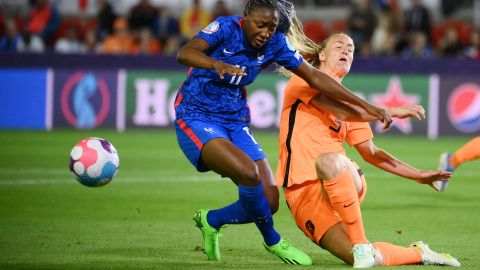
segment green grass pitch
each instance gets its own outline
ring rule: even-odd
[[[79,131],[57,130],[52,132],[16,131],[0,131],[0,269],[283,269],[350,269],[350,267],[313,244],[297,228],[283,200],[279,212],[274,216],[276,227],[283,236],[313,257],[314,266],[302,267],[287,266],[264,250],[261,237],[253,225],[231,225],[222,230],[221,248],[222,258],[221,262],[209,262],[200,250],[201,234],[190,219],[197,208],[218,208],[237,199],[236,188],[231,182],[212,173],[198,174],[179,150],[173,130],[159,130],[129,131],[122,133],[106,130]],[[463,269],[479,269],[477,251],[480,252],[480,160],[468,163],[458,169],[446,192],[438,193],[426,186],[385,173],[364,162],[350,149],[351,157],[358,162],[367,177],[368,193],[362,208],[367,235],[371,241],[385,241],[405,246],[416,240],[425,240],[435,251],[447,251],[460,259]],[[120,170],[116,179],[106,186],[99,188],[89,188],[76,183],[68,171],[68,157],[74,143],[87,136],[105,137],[115,145],[120,155]],[[401,159],[421,169],[433,169],[437,167],[438,157],[442,151],[458,149],[468,138],[443,138],[433,141],[418,137],[377,135],[376,144]],[[277,137],[276,132],[257,132],[256,136],[269,156],[272,167],[276,169]],[[394,269],[423,269],[424,266],[403,266]]]

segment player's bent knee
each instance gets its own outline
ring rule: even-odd
[[[335,153],[326,153],[318,156],[315,161],[316,168],[318,175],[321,179],[330,179],[335,177],[339,175],[344,172],[345,168],[343,161],[342,155]]]
[[[275,202],[269,202],[270,208],[272,215],[276,213],[277,211],[278,213],[279,205],[278,200]]]
[[[260,184],[260,176],[258,168],[254,163],[253,165],[242,168],[237,174],[236,179],[237,177],[237,183],[248,186],[255,186],[259,184]]]

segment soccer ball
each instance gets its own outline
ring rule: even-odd
[[[115,148],[111,143],[104,139],[100,138],[91,137],[89,138],[84,138],[73,147],[70,156],[69,168],[75,179],[82,184],[89,187],[99,187],[109,183],[117,173],[119,166],[119,157]]]

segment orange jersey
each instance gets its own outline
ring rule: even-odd
[[[289,187],[301,184],[306,181],[318,179],[315,167],[315,160],[320,154],[332,152],[344,154],[343,142],[347,141],[351,146],[364,142],[373,138],[373,134],[369,125],[365,122],[347,122],[339,120],[335,116],[316,107],[310,101],[321,92],[312,88],[302,79],[293,74],[285,89],[284,98],[280,121],[279,146],[279,160],[276,175],[277,186]]]

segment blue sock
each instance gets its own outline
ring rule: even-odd
[[[274,223],[272,217],[271,210],[268,202],[263,192],[263,188],[261,182],[259,185],[250,187],[251,186],[244,186],[240,185],[238,186],[239,192],[239,200],[248,214],[253,220],[260,231],[264,239],[265,244],[269,246],[276,244],[280,241],[280,236],[274,228]]]
[[[223,208],[209,211],[207,217],[207,221],[209,225],[218,230],[218,229],[225,224],[242,224],[254,222],[247,213],[242,205],[239,200]]]

